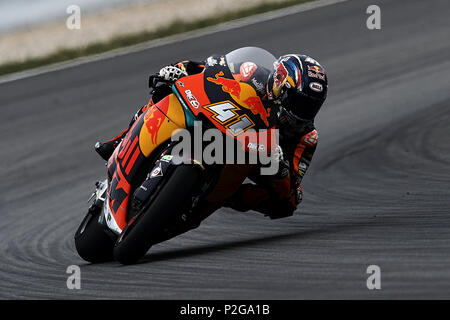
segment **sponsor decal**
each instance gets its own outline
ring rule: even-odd
[[[215,74],[215,78],[209,77],[207,77],[207,80],[218,85],[221,85],[223,91],[230,94],[235,97],[239,98],[241,89],[239,82],[233,79],[224,78],[223,76],[224,74],[221,70],[219,73]]]
[[[319,73],[324,74],[324,70],[318,66],[316,65],[312,66],[308,66],[308,71],[314,71],[315,73]]]
[[[252,78],[251,81],[254,86],[259,93],[264,94],[265,92],[265,87],[262,83],[258,82],[256,78]]]
[[[315,78],[325,81],[325,76],[322,74],[314,73],[310,71],[308,71],[308,76],[312,78]]]
[[[208,77],[207,80],[221,86],[223,91],[230,94],[234,100],[238,102],[240,106],[250,110],[254,115],[258,115],[265,124],[269,127],[268,119],[269,114],[270,116],[270,109],[266,110],[260,98],[256,96],[241,97],[241,86],[247,86],[252,87],[247,84],[241,83],[233,79],[223,78],[224,73],[221,71],[215,75],[215,78]]]
[[[192,93],[191,90],[185,90],[186,97],[189,102],[193,108],[197,109],[200,105],[200,104],[196,98]]]
[[[322,84],[315,82],[311,82],[309,85],[309,86],[312,90],[317,92],[321,92],[323,91],[323,87]]]
[[[222,57],[221,56],[219,64],[222,66],[225,66],[226,64],[225,59],[226,58]]]
[[[151,141],[154,145],[155,144],[157,143],[158,133],[161,126],[165,118],[165,114],[155,107],[151,107],[153,108],[148,109],[147,113],[146,113],[144,118],[145,120],[145,124],[149,133],[151,137]],[[162,111],[167,112],[168,107],[168,103],[167,105],[160,104],[160,107],[164,107]]]
[[[170,162],[172,160],[173,156],[171,155],[164,155],[161,159],[161,161],[168,162]]]
[[[153,170],[150,176],[150,178],[153,178],[159,176],[163,176],[161,165],[160,163],[159,166],[154,169]]]
[[[180,81],[177,81],[178,85],[182,87],[185,87],[184,83]]]
[[[307,145],[311,147],[315,146],[317,143],[318,139],[318,135],[317,130],[314,130],[303,136],[303,142]]]
[[[246,62],[241,65],[240,70],[241,79],[242,81],[246,81],[250,79],[250,78],[256,70],[257,69],[257,65],[255,63],[251,62]]]

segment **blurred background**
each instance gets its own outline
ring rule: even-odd
[[[127,6],[145,3],[158,2],[158,0],[80,0],[76,1],[70,0],[40,0],[36,1],[30,0],[17,0],[13,1],[5,0],[0,0],[0,32],[4,33],[14,31],[15,29],[35,27],[41,24],[60,19],[66,17],[66,8],[71,5],[75,4],[83,8],[86,13],[95,13],[110,8]]]
[[[145,32],[154,32],[176,22],[190,22],[239,10],[280,3],[300,3],[305,1],[269,0],[249,0],[245,1],[235,0],[117,0],[20,0],[14,1],[0,0],[0,64],[24,61],[31,58],[41,58],[65,49],[83,48],[93,44],[104,43],[118,37],[125,37]],[[68,19],[72,21],[71,15],[75,12],[67,9],[74,5],[78,7],[80,12],[81,29],[69,29],[66,24]]]
[[[381,29],[368,29],[368,7],[374,4],[373,0],[320,0],[288,8],[278,15],[269,12],[247,23],[233,23],[234,28],[219,28],[191,36],[139,46],[140,50],[129,50],[54,68],[0,78],[0,299],[90,299],[306,299],[450,299],[450,293],[450,60],[450,0],[376,0],[381,12]],[[122,268],[116,263],[88,264],[76,253],[73,236],[88,208],[87,200],[93,191],[95,181],[105,177],[105,162],[93,151],[95,142],[110,139],[127,127],[134,112],[149,101],[148,77],[165,65],[185,59],[200,61],[212,54],[222,54],[243,46],[260,46],[276,55],[298,52],[310,55],[326,69],[329,82],[328,97],[315,122],[320,138],[314,158],[303,181],[304,200],[291,218],[272,220],[254,212],[241,213],[227,208],[219,209],[197,229],[153,247],[139,264]],[[255,6],[279,6],[300,1],[226,0],[160,0],[156,1],[44,0],[0,0],[0,58],[2,62],[49,56],[58,49],[88,46],[122,35],[128,40],[116,44],[131,44],[150,37],[132,35],[172,26],[169,31],[185,31],[177,27],[192,21],[191,27],[205,27],[195,21],[213,15],[216,22],[233,10],[255,11]],[[69,30],[66,25],[68,4],[78,5],[81,10],[81,30]],[[81,290],[69,290],[67,268],[76,264],[82,269]],[[369,290],[367,267],[374,265],[381,268],[381,290]],[[105,45],[74,53],[97,52],[112,47]],[[62,59],[77,57],[66,53]]]

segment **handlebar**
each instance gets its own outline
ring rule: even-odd
[[[149,78],[149,82],[148,84],[149,88],[154,88],[156,87],[158,83],[171,84],[173,83],[173,81],[164,79],[164,78],[156,74],[157,75],[150,75]]]

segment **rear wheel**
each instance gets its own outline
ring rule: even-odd
[[[101,208],[97,206],[91,206],[88,213],[83,220],[75,234],[75,246],[80,257],[89,262],[94,263],[104,262],[113,260],[113,251],[115,240],[112,235],[108,235],[105,227],[98,222],[101,212]]]
[[[192,200],[193,191],[195,187],[201,179],[201,173],[200,169],[193,165],[181,165],[176,167],[172,174],[156,196],[153,202],[146,211],[141,213],[133,223],[124,229],[122,233],[119,237],[114,248],[114,258],[119,262],[123,264],[129,264],[134,263],[146,253],[154,242],[154,237],[160,235],[162,230],[169,225],[173,218],[183,210],[188,202]]]

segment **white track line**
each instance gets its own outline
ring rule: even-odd
[[[349,0],[319,0],[281,9],[239,19],[209,27],[154,40],[123,48],[119,48],[102,53],[78,58],[64,62],[51,64],[46,66],[36,68],[7,75],[0,77],[0,84],[14,81],[42,74],[73,67],[92,62],[111,58],[145,50],[151,48],[157,47],[185,40],[199,37],[223,31],[231,30],[258,23],[271,20],[330,5],[347,1]]]

